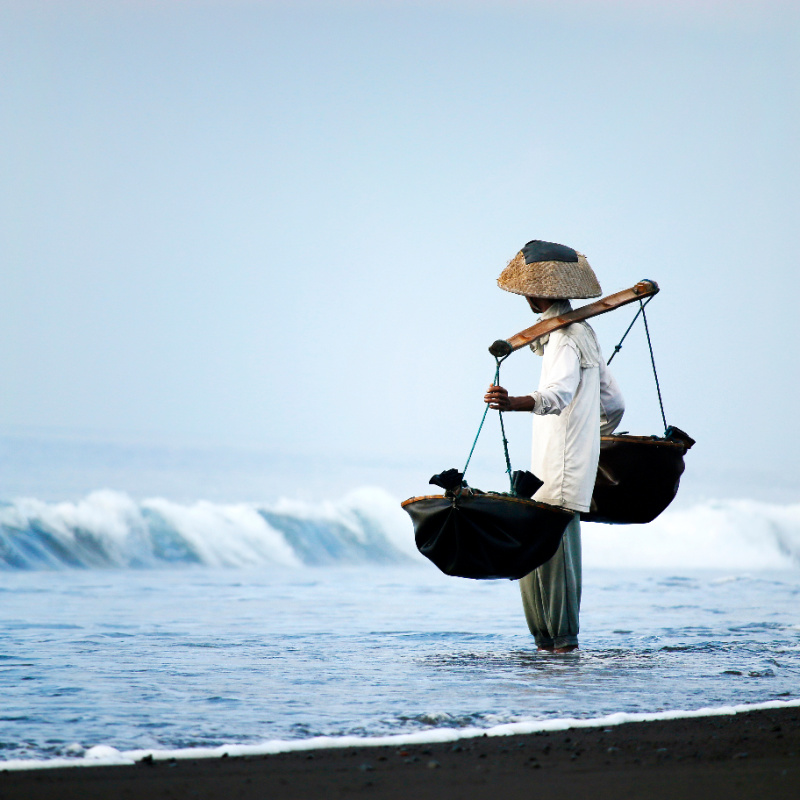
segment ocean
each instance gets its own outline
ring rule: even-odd
[[[509,581],[471,581],[445,577],[415,552],[411,524],[393,494],[367,487],[334,502],[225,503],[136,498],[105,490],[68,502],[20,499],[0,505],[0,757],[7,767],[127,760],[152,751],[158,756],[212,753],[246,747],[261,751],[388,737],[451,737],[516,725],[531,726],[620,715],[672,713],[800,699],[800,505],[777,505],[744,500],[709,502],[669,510],[648,526],[584,525],[584,587],[580,652],[562,656],[537,653],[525,625],[516,585]]]

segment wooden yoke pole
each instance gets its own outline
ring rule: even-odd
[[[594,317],[635,301],[652,296],[660,291],[656,282],[651,280],[642,280],[629,289],[615,293],[562,315],[541,321],[530,327],[512,336],[507,340],[497,340],[489,348],[489,352],[497,358],[501,358],[531,343],[540,337],[578,321]]]

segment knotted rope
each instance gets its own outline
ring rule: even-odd
[[[653,298],[654,294],[645,301],[639,300],[639,309],[617,345],[615,346],[614,351],[607,361],[607,365],[609,365],[617,353],[621,350],[623,342],[632,328],[641,313],[644,324],[650,356],[657,392],[660,410],[666,437],[668,428],[665,415],[662,396],[660,388],[660,384],[655,363],[653,349],[646,316],[645,307]]]
[[[504,453],[509,481],[512,492],[513,490],[512,475],[512,471],[508,449],[508,442],[505,432],[503,418],[503,412],[499,410],[499,416]],[[461,475],[465,476],[484,424],[489,408],[489,404],[487,403],[475,438],[471,448],[465,465]],[[495,357],[496,363],[496,367],[492,385],[499,386],[499,380],[500,366],[507,356],[499,358]]]

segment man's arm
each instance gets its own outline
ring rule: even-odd
[[[509,396],[507,390],[501,386],[490,385],[484,398],[491,408],[502,411],[520,411],[533,412],[539,415],[558,414],[571,403],[580,381],[580,362],[578,353],[567,343],[561,345],[552,353],[548,367],[548,382],[531,395],[519,396]]]
[[[489,404],[490,408],[502,411],[532,411],[534,408],[534,398],[531,396],[509,396],[507,390],[501,386],[491,384],[484,398],[485,402]]]
[[[578,388],[581,378],[580,356],[576,347],[565,337],[558,337],[556,342],[551,341],[548,346],[546,369],[544,364],[542,377],[547,379],[546,382],[540,382],[540,387],[532,396],[534,403],[533,412],[538,415],[560,414],[572,401]]]

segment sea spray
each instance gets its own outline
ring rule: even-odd
[[[203,501],[188,505],[157,498],[135,502],[127,494],[106,490],[95,492],[76,502],[48,503],[28,497],[0,507],[0,566],[7,569],[100,568],[134,568],[183,565],[202,565],[211,567],[288,566],[373,563],[398,564],[417,558],[406,517],[394,499],[380,489],[363,488],[337,502],[312,505],[284,499],[273,504],[219,504]]]
[[[357,564],[390,565],[422,561],[416,552],[410,520],[400,508],[398,500],[379,488],[362,488],[337,501],[314,504],[285,499],[270,503],[219,504],[204,500],[187,505],[158,497],[137,502],[124,493],[105,490],[95,492],[76,502],[47,503],[30,497],[0,506],[0,569],[104,568],[149,568],[184,565],[223,567],[280,566],[289,568]],[[688,508],[669,509],[649,525],[623,526],[592,524],[583,525],[584,564],[588,567],[747,569],[782,569],[800,566],[800,505],[777,505],[745,500],[704,502]]]
[[[679,568],[745,570],[784,569],[800,566],[800,505],[778,505],[746,500],[728,500],[701,503],[688,508],[669,509],[648,525],[622,526],[587,524],[583,526],[584,563],[592,567]]]

